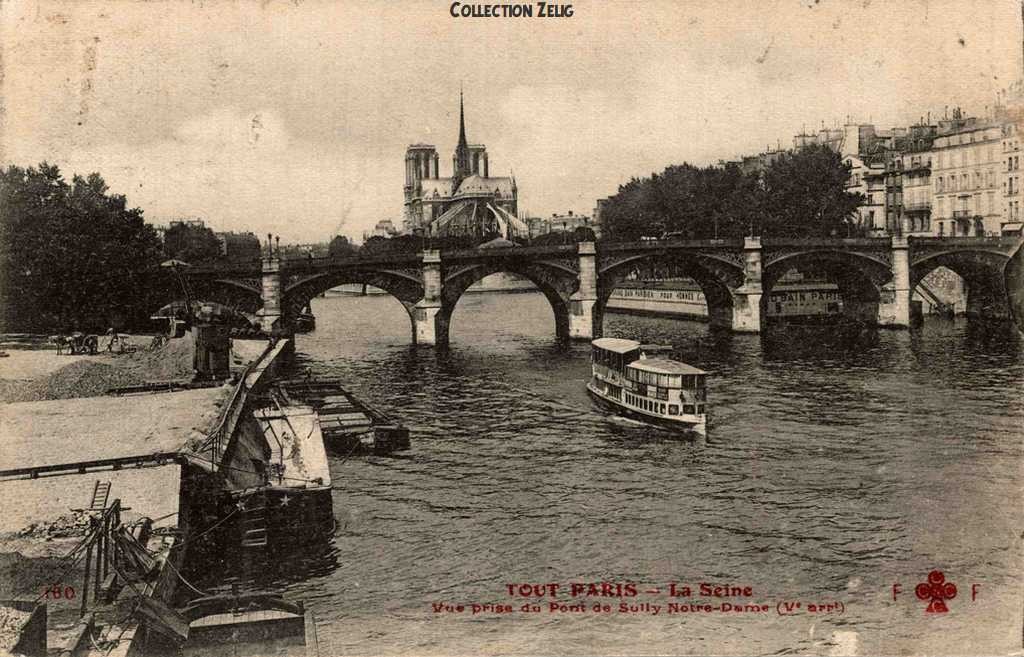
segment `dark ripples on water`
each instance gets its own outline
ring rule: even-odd
[[[776,331],[761,337],[712,332],[705,324],[609,315],[606,334],[674,345],[677,357],[709,370],[713,418],[708,441],[680,441],[647,427],[610,419],[592,407],[582,387],[588,375],[588,346],[555,344],[551,315],[541,294],[465,297],[454,316],[452,348],[444,354],[410,347],[408,318],[395,300],[383,297],[317,299],[318,331],[298,338],[299,368],[345,378],[353,390],[403,420],[413,431],[414,448],[398,458],[370,458],[333,463],[339,531],[327,553],[260,576],[314,607],[326,654],[653,653],[1003,653],[1021,648],[1021,489],[1022,347],[1014,328],[929,320],[922,329],[848,336],[824,330]],[[439,616],[431,613],[430,602],[507,602],[506,582],[635,581],[646,587],[705,581],[754,587],[753,601],[843,601],[842,616],[715,615],[579,615]],[[912,588],[933,568],[941,568],[960,589],[948,615],[926,615]],[[982,583],[980,599],[970,602],[971,582]],[[892,583],[902,585],[901,599],[892,602]],[[639,598],[665,604],[665,595]]]

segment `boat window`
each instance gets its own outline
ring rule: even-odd
[[[670,416],[671,415],[679,415],[679,405],[674,404],[670,404],[668,407]]]
[[[700,388],[695,391],[695,399],[698,401],[706,401],[706,389]]]
[[[671,375],[669,378],[669,382],[668,387],[672,388],[677,389],[681,387],[681,375]]]
[[[701,388],[702,388],[706,387],[706,376],[704,375],[696,375],[697,385],[696,387]]]
[[[697,405],[696,409],[696,413],[699,415],[704,414],[704,405]]]
[[[694,405],[690,405],[689,404],[683,406],[683,410],[685,415],[691,415],[695,413],[695,407]]]
[[[661,414],[665,414],[665,404],[659,404],[659,411],[657,411]]]

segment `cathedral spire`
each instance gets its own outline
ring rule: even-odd
[[[470,157],[465,128],[463,97],[462,91],[460,86],[460,116],[459,137],[458,144],[455,151],[452,183],[452,188],[453,194],[457,190],[461,181],[469,175],[470,171]]]
[[[458,145],[460,147],[466,147],[468,150],[465,127],[464,115],[463,94],[460,87],[460,129]]]

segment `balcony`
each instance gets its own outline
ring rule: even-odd
[[[931,203],[930,199],[925,201],[918,201],[906,203],[903,206],[903,210],[908,213],[919,212],[928,212],[931,208]]]
[[[952,219],[969,219],[973,216],[969,210],[952,210]]]

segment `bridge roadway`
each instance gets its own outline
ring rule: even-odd
[[[409,314],[414,342],[422,344],[447,344],[452,313],[462,294],[474,283],[495,272],[511,272],[532,281],[547,298],[554,312],[556,336],[564,338],[590,339],[601,335],[604,308],[613,289],[623,280],[651,275],[692,277],[704,291],[711,323],[740,332],[760,332],[766,299],[777,281],[791,268],[810,268],[828,274],[838,285],[844,301],[844,313],[854,319],[889,327],[907,327],[910,322],[910,301],[913,290],[930,271],[942,265],[959,274],[966,283],[968,315],[1006,319],[1024,310],[1024,276],[1020,237],[972,237],[789,239],[748,237],[742,240],[671,240],[624,243],[587,242],[555,246],[491,248],[326,258],[286,259],[269,247],[259,261],[230,264],[197,265],[186,272],[198,296],[256,311],[264,331],[286,333],[310,299],[337,285],[354,283],[376,286],[398,298]]]

